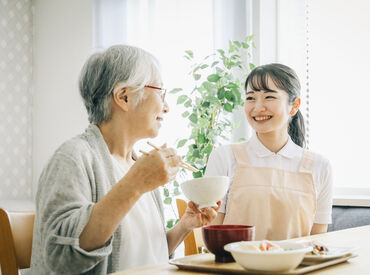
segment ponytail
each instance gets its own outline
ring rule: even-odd
[[[288,132],[290,136],[294,143],[304,148],[306,144],[305,139],[305,128],[304,119],[302,114],[299,109],[298,112],[292,117],[288,127]]]

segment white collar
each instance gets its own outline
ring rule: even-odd
[[[248,143],[250,146],[249,148],[259,157],[266,157],[270,156],[275,155],[275,153],[270,151],[269,149],[264,146],[258,138],[255,132],[254,132]],[[276,155],[280,155],[287,158],[292,158],[298,156],[300,156],[301,152],[303,149],[299,146],[295,144],[289,136],[288,141],[284,147],[278,152],[277,151]]]

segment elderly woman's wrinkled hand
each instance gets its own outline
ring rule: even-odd
[[[147,192],[167,183],[168,182],[175,179],[176,175],[179,170],[179,165],[181,161],[181,157],[177,155],[175,149],[171,148],[167,148],[165,144],[158,150],[153,150],[149,152],[150,153],[139,158],[129,171],[128,174],[134,178],[142,192]]]
[[[190,201],[186,210],[183,217],[182,217],[181,221],[183,224],[183,226],[189,230],[193,230],[195,228],[204,226],[209,224],[216,218],[218,209],[220,208],[221,203],[219,200],[217,203],[218,207],[210,207],[199,209],[198,206],[200,206],[194,203],[195,202]]]

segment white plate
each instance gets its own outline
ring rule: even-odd
[[[329,246],[325,246],[327,247],[329,251],[326,254],[322,255],[318,255],[306,254],[304,257],[304,261],[321,261],[333,259],[341,257],[349,254],[353,252],[359,248],[355,247],[341,247]]]

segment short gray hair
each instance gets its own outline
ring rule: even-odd
[[[142,96],[142,88],[147,85],[152,81],[160,77],[159,65],[157,59],[149,53],[140,48],[124,45],[117,45],[109,48],[105,51],[93,54],[85,63],[80,74],[79,85],[80,94],[87,110],[89,122],[93,124],[98,124],[107,121],[111,118],[111,106],[113,98],[114,87],[119,83],[124,87],[135,87],[134,91],[139,91],[138,103]]]

